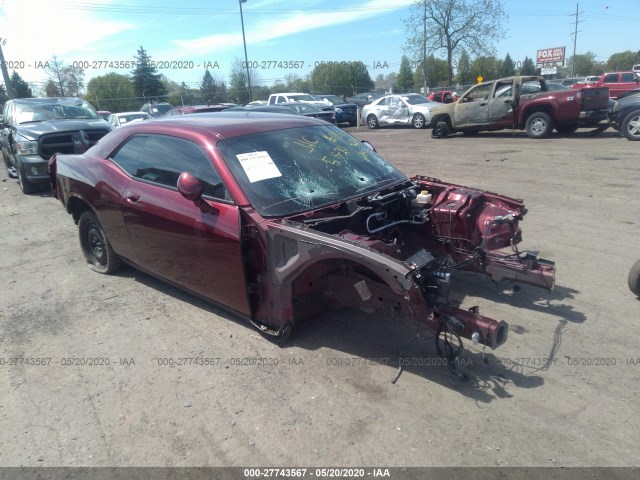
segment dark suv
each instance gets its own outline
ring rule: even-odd
[[[12,179],[17,177],[21,190],[26,194],[38,191],[38,183],[49,183],[47,167],[49,158],[55,153],[83,153],[111,130],[108,125],[89,103],[79,98],[61,97],[52,98],[33,98],[8,100],[4,107],[0,141],[5,164],[8,174]]]

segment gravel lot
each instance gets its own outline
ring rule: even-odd
[[[583,466],[638,466],[640,369],[638,342],[639,301],[627,288],[627,272],[640,255],[640,146],[608,131],[592,138],[584,129],[572,136],[533,141],[521,133],[499,132],[432,140],[429,130],[348,128],[356,137],[371,141],[380,153],[408,174],[420,173],[525,199],[529,212],[523,223],[524,247],[558,263],[557,288],[551,293],[525,286],[517,290],[508,282],[498,285],[479,275],[459,274],[453,290],[464,307],[479,305],[482,314],[509,322],[511,329],[507,343],[485,357],[472,344],[465,357],[468,382],[455,381],[438,359],[424,331],[408,323],[354,311],[334,313],[301,325],[286,348],[279,348],[243,322],[129,267],[110,277],[90,272],[81,256],[75,223],[48,191],[26,197],[2,169],[0,197],[0,276],[3,291],[0,301],[0,465],[7,466]],[[219,358],[216,365],[164,365],[180,358]],[[399,353],[412,361],[395,383]],[[99,365],[73,365],[74,359],[86,358]],[[48,365],[34,364],[43,357]],[[12,365],[10,358],[25,359]]]

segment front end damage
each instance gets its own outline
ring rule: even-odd
[[[394,315],[403,315],[423,324],[435,332],[437,342],[458,342],[462,337],[495,349],[508,339],[507,323],[480,315],[477,308],[466,311],[449,305],[449,289],[453,273],[460,269],[488,274],[496,280],[508,279],[551,290],[554,286],[555,270],[553,263],[518,251],[517,244],[522,240],[519,222],[527,211],[521,200],[446,183],[427,177],[415,177],[408,183],[370,195],[291,217],[266,222],[266,256],[268,263],[263,284],[268,302],[267,311],[262,311],[262,329],[280,333],[289,333],[295,323],[333,308],[356,307],[372,312],[384,310]]]

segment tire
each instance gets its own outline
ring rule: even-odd
[[[379,123],[377,118],[375,115],[371,114],[367,116],[367,124],[370,129],[375,129],[379,127]]]
[[[635,295],[640,297],[640,260],[638,260],[632,267],[629,273],[628,280],[628,284],[630,289]]]
[[[635,110],[628,114],[623,121],[621,125],[621,131],[624,136],[631,141],[635,141],[640,140],[640,110]]]
[[[24,171],[24,167],[20,166],[16,168],[18,180],[18,184],[21,190],[25,194],[31,194],[35,193],[39,191],[39,186],[30,182],[26,177]]]
[[[109,243],[105,233],[96,216],[92,211],[86,211],[79,217],[78,226],[80,245],[84,256],[90,269],[103,274],[110,274],[116,271],[120,266],[120,259],[114,251]]]
[[[527,133],[530,138],[539,139],[545,138],[549,136],[554,127],[552,117],[544,112],[535,112],[527,119],[525,127]]]
[[[567,125],[562,125],[556,126],[556,129],[559,134],[567,135],[576,132],[580,125],[576,124],[569,124]]]
[[[11,163],[8,159],[8,155],[6,153],[4,148],[2,148],[2,153],[7,173],[8,177],[14,179],[18,177],[18,174],[16,169]]]
[[[432,138],[446,138],[450,133],[450,128],[448,123],[444,121],[438,121],[435,125],[432,130]]]
[[[419,113],[416,113],[413,117],[412,122],[412,126],[417,129],[421,129],[425,128],[427,124],[426,119],[423,114]]]

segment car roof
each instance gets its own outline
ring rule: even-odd
[[[112,113],[112,115],[148,115],[148,113],[141,111],[128,111],[126,112],[122,112]]]
[[[128,137],[139,134],[155,134],[173,136],[190,139],[198,138],[207,143],[215,143],[215,141],[245,135],[299,127],[317,126],[332,127],[326,121],[308,116],[252,111],[248,109],[244,111],[227,111],[167,117],[152,118],[143,122],[133,122],[125,129],[116,129],[104,137],[91,149],[98,158],[105,158]]]
[[[77,97],[46,97],[42,98],[21,98],[11,99],[15,102],[26,103],[54,103],[64,101],[76,100],[80,100],[85,101],[84,99]]]

